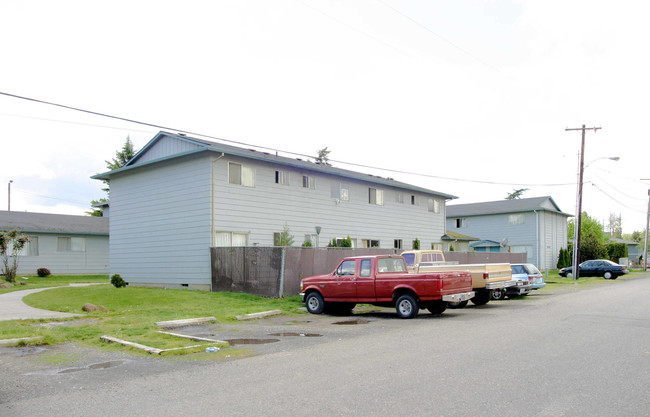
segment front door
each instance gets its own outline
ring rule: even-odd
[[[352,298],[356,297],[356,290],[358,274],[357,265],[357,260],[347,260],[342,262],[336,272],[337,280],[337,288],[336,292],[337,294],[336,298]]]

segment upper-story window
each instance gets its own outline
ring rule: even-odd
[[[402,204],[404,203],[404,193],[400,192],[396,192],[396,202]]]
[[[508,223],[511,225],[525,224],[525,216],[522,212],[518,214],[512,214],[508,216]]]
[[[287,172],[283,171],[275,171],[275,183],[277,184],[286,185],[290,185],[289,182],[289,175]]]
[[[228,182],[231,184],[253,187],[254,185],[254,171],[252,167],[233,162],[229,162],[228,167]]]
[[[383,200],[383,190],[379,190],[374,188],[369,188],[369,204],[382,205],[383,205],[384,201]]]
[[[466,219],[462,218],[456,218],[455,221],[455,228],[461,228],[466,227]]]
[[[416,197],[415,195],[411,195],[410,198],[410,204],[412,205],[416,205],[417,203]]]
[[[331,186],[331,197],[338,199],[342,201],[349,201],[349,184],[340,183],[335,181]]]
[[[314,189],[315,188],[315,184],[314,179],[313,177],[307,175],[303,175],[302,178],[303,189],[304,188]]]
[[[440,201],[432,198],[429,198],[427,204],[427,208],[429,212],[434,212],[432,213],[439,214],[440,212]]]

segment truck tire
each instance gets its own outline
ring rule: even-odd
[[[449,303],[439,300],[440,301],[435,301],[427,305],[427,309],[430,313],[435,315],[442,314],[447,308]],[[465,305],[468,301],[464,301]]]
[[[496,289],[490,290],[490,298],[494,300],[504,300],[506,295],[506,293],[505,289],[498,288]]]
[[[468,303],[468,301],[466,299],[465,301],[453,302],[449,302],[448,304],[448,308],[452,309],[465,308]]]
[[[415,317],[419,311],[419,307],[416,300],[412,295],[408,294],[404,294],[399,297],[396,302],[395,306],[398,317],[405,319],[409,319]]]
[[[471,300],[473,304],[478,306],[486,304],[490,301],[490,292],[486,290],[479,290],[478,292],[477,290],[475,295]]]
[[[325,308],[325,304],[322,296],[317,292],[311,292],[306,296],[305,300],[305,304],[308,312],[312,314],[321,314]]]

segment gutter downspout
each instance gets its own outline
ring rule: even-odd
[[[541,252],[541,248],[539,240],[539,230],[540,226],[539,217],[539,213],[537,210],[533,210],[536,216],[536,261],[537,265],[541,266],[540,256]]]

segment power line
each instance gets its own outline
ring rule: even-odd
[[[52,122],[69,124],[85,126],[104,128],[111,129],[128,131],[132,131],[146,133],[151,133],[151,130],[145,130],[129,129],[118,127],[104,125],[100,125],[94,124],[69,121],[57,119],[44,118],[29,116],[7,113],[0,113],[2,115],[14,117],[23,118],[34,120],[39,120]]]
[[[446,43],[470,57],[484,65],[496,71],[500,71],[499,69],[489,64],[457,45],[418,21],[412,18],[403,12],[399,10],[382,0],[376,0],[385,6],[421,28],[425,30]]]
[[[169,131],[186,133],[186,134],[244,146],[280,152],[285,154],[315,159],[314,155],[309,155],[242,142],[224,139],[213,136],[181,129],[130,119],[75,107],[17,95],[4,92],[0,92],[0,95],[33,102],[62,108],[94,115],[146,126]],[[522,186],[527,187],[548,187],[572,185],[572,183],[550,183],[544,184],[499,182],[448,177],[384,168],[336,160],[330,160],[330,162],[376,170],[409,175],[453,181],[492,185]]]
[[[607,193],[595,184],[592,182],[589,183],[596,188],[602,193],[609,198],[623,207],[636,212],[645,214],[647,212],[639,210],[638,210],[621,203],[621,202],[617,200],[613,197]]]

